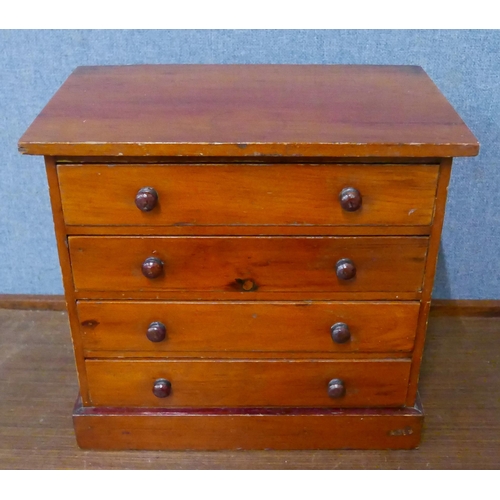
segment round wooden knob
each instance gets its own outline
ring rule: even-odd
[[[162,274],[163,270],[163,262],[159,258],[155,257],[149,257],[142,263],[142,272],[145,277],[149,279],[154,279],[158,277]]]
[[[135,203],[137,207],[140,211],[147,212],[153,210],[157,203],[158,199],[158,193],[154,188],[150,187],[142,187],[137,193],[135,199]]]
[[[146,337],[152,342],[160,342],[166,339],[166,328],[164,324],[160,322],[151,322],[147,330]]]
[[[153,387],[153,393],[156,397],[160,398],[164,398],[170,395],[171,391],[171,382],[165,379],[157,379],[154,384]]]
[[[341,344],[348,342],[351,338],[351,334],[348,325],[342,322],[338,322],[331,327],[331,335],[334,342]]]
[[[339,260],[336,264],[336,273],[338,278],[342,280],[348,280],[353,279],[356,275],[356,269],[355,265],[352,260],[345,258]]]
[[[332,398],[340,398],[344,396],[345,394],[345,387],[344,382],[340,379],[332,379],[328,384],[328,395]]]
[[[348,187],[341,190],[339,196],[339,200],[342,207],[345,211],[353,212],[359,210],[362,204],[362,197],[359,191],[352,187]]]

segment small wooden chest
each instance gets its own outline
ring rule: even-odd
[[[414,66],[155,65],[77,68],[19,140],[22,154],[44,155],[80,389],[73,417],[78,444],[85,449],[232,449],[413,448],[419,444],[423,418],[417,388],[452,159],[479,153],[476,139],[422,69]]]

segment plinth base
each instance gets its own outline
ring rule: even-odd
[[[189,409],[170,409],[83,407],[79,398],[72,415],[78,444],[83,449],[118,450],[259,450],[267,449],[280,450],[315,449],[411,449],[417,447],[420,441],[423,421],[423,412],[419,400],[413,408],[375,409],[255,408]]]

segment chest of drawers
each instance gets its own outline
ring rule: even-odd
[[[473,135],[420,67],[378,66],[166,66],[80,67],[70,76],[19,141],[21,153],[44,155],[80,389],[73,417],[79,446],[104,449],[227,449],[412,448],[419,444],[423,418],[417,387],[452,158],[478,154],[478,143]]]

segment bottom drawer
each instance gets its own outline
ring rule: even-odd
[[[184,407],[239,407],[262,406],[342,407],[404,406],[411,362],[405,359],[391,360],[351,360],[347,361],[327,360],[233,360],[147,360],[87,360],[86,364],[91,404],[95,406]],[[165,380],[163,387],[170,385],[170,393],[164,397],[156,397],[152,390],[158,380]],[[340,379],[331,389],[333,397],[329,394],[329,382]]]

